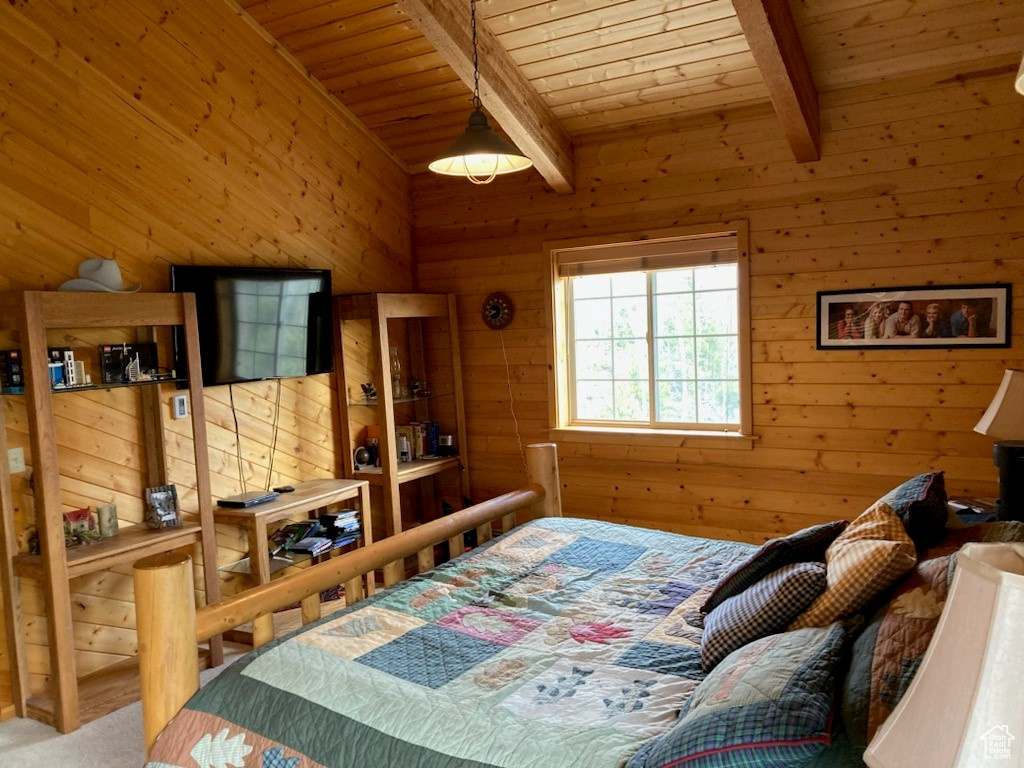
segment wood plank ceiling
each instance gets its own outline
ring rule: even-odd
[[[1003,67],[1020,55],[1020,15],[1002,13],[1004,0],[965,0],[965,5],[992,6],[991,23],[958,27],[936,0],[477,0],[482,100],[495,122],[534,159],[540,172],[556,191],[571,192],[571,137],[630,125],[772,102],[797,160],[808,161],[818,157],[817,91],[889,80],[927,70]],[[242,0],[241,6],[401,159],[412,172],[419,172],[463,130],[473,102],[468,0]]]

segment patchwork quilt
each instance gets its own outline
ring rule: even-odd
[[[695,538],[579,519],[546,519],[530,523],[451,562],[405,582],[246,656],[197,693],[158,738],[147,768],[311,768],[316,765],[343,768],[599,768],[624,765],[647,741],[672,731],[701,680],[699,610],[717,580],[756,549],[748,544]]]

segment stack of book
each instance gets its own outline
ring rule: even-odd
[[[343,509],[324,513],[320,516],[319,521],[324,531],[323,536],[332,537],[333,541],[332,547],[338,547],[357,542],[361,532],[361,523],[358,509]]]
[[[361,523],[358,509],[345,509],[324,513],[317,519],[288,523],[276,531],[270,538],[270,550],[271,556],[287,557],[292,554],[316,556],[335,548],[356,542],[361,534]]]

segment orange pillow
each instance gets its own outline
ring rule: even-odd
[[[887,503],[878,501],[851,523],[833,542],[825,552],[827,587],[825,592],[817,598],[807,611],[790,624],[789,630],[809,627],[824,627],[833,622],[857,614],[916,565],[916,548],[899,517]]]

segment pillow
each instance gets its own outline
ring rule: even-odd
[[[826,569],[823,563],[809,562],[787,565],[764,578],[739,595],[726,599],[705,617],[701,645],[701,659],[703,671],[709,672],[732,651],[752,641],[783,630],[789,623],[806,610],[826,588]]]
[[[646,742],[629,760],[626,768],[662,768],[670,765],[691,768],[721,768],[725,766],[757,766],[761,768],[800,768],[811,765],[830,742],[836,680],[843,658],[846,630],[838,623],[826,628],[811,628],[777,634],[754,641],[728,655],[696,688],[672,729]]]
[[[823,627],[839,619],[854,615],[883,593],[916,564],[916,550],[900,519],[888,504],[879,500],[856,519],[826,550],[827,590],[814,601],[809,610],[790,625],[790,629],[814,626]]]
[[[944,536],[948,518],[947,496],[944,485],[944,472],[934,472],[919,475],[905,482],[878,500],[888,504],[896,512],[919,551],[937,544]]]
[[[788,536],[770,540],[761,546],[748,560],[736,567],[720,580],[701,608],[701,612],[707,614],[729,597],[738,595],[767,575],[788,564],[810,561],[823,561],[826,549],[847,526],[849,521],[842,520],[806,528]]]

